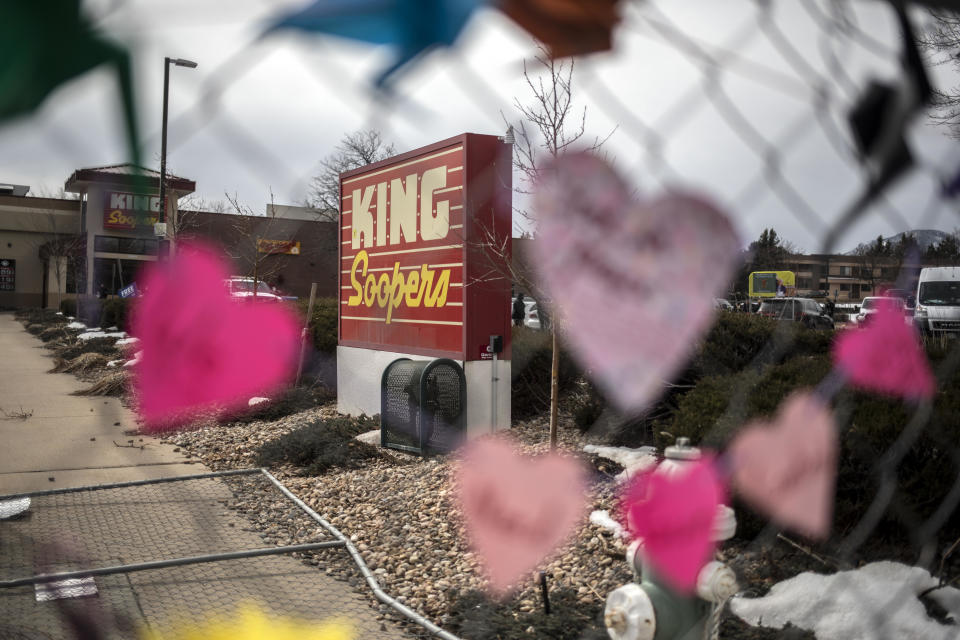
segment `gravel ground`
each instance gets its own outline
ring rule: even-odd
[[[483,591],[485,583],[479,559],[467,548],[461,517],[453,497],[456,459],[453,455],[425,458],[387,450],[378,459],[360,461],[359,469],[334,469],[319,476],[302,476],[299,467],[281,466],[270,469],[290,490],[352,539],[385,591],[452,632],[472,640],[523,637],[606,639],[601,616],[607,593],[633,579],[624,559],[624,546],[618,538],[583,518],[573,536],[545,567],[553,612],[545,616],[536,573],[523,582],[509,599],[492,602]],[[272,421],[258,420],[221,424],[212,416],[196,421],[188,430],[169,435],[166,440],[215,470],[255,467],[259,447],[300,427],[337,416],[334,401]],[[278,544],[309,541],[317,536],[317,525],[258,478],[230,479],[237,499],[233,507],[247,516],[266,541]],[[753,596],[765,592],[774,581],[772,574],[792,575],[804,570],[823,570],[807,556],[785,545],[732,541],[717,555],[731,564]],[[586,439],[573,427],[569,416],[561,416],[559,450],[583,460],[593,472],[587,512],[597,509],[615,511],[615,476],[621,469],[617,464],[581,452]],[[305,554],[302,559],[349,583],[374,600],[355,567],[341,550]],[[508,434],[526,455],[548,452],[546,419],[533,419],[515,424]],[[806,634],[751,628],[728,614],[721,629],[723,638],[810,637]],[[113,369],[102,369],[82,374],[84,380],[95,381]],[[110,353],[110,357],[130,356],[133,347]],[[383,615],[388,615],[386,606],[376,602]]]
[[[317,477],[301,477],[293,467],[274,468],[275,475],[295,494],[352,539],[387,592],[444,626],[457,622],[456,608],[477,595],[486,585],[480,563],[466,545],[461,517],[453,498],[453,473],[457,462],[453,455],[423,458],[392,451],[356,470],[334,470]],[[625,547],[614,536],[587,521],[585,516],[574,537],[543,570],[547,572],[550,591],[560,593],[564,601],[575,605],[581,628],[572,635],[551,637],[580,637],[590,626],[597,630],[607,592],[632,579],[623,557]],[[195,429],[171,435],[167,440],[216,470],[254,466],[259,446],[305,424],[336,415],[333,403],[270,422],[222,425],[209,421]],[[619,471],[618,465],[583,454],[581,434],[567,424],[560,431],[560,450],[586,460],[595,471],[589,498],[589,510],[614,508],[614,474]],[[543,604],[535,574],[507,602],[494,604],[520,621],[541,612]],[[510,433],[524,453],[535,454],[548,451],[546,423],[539,419],[518,424]],[[256,504],[257,491],[243,497],[250,511],[265,523],[281,522],[290,505],[264,495],[263,504]],[[272,530],[277,540],[286,542],[297,536],[298,530]],[[533,635],[536,627],[525,625],[522,631]],[[273,511],[278,517],[263,517]]]

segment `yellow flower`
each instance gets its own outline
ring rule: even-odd
[[[316,624],[285,618],[270,618],[255,606],[243,606],[234,618],[212,618],[198,625],[183,625],[171,632],[145,631],[142,635],[142,640],[350,640],[354,637],[350,625],[340,622],[327,622]]]

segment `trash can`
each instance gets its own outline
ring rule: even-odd
[[[465,437],[466,397],[466,384],[462,367],[455,361],[449,359],[419,360],[401,358],[390,363],[383,372],[381,386],[381,446],[421,454],[431,451],[448,451],[456,448]]]

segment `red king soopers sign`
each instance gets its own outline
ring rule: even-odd
[[[466,360],[487,359],[486,348],[490,335],[504,335],[504,358],[509,358],[510,312],[510,282],[505,270],[494,268],[495,254],[479,247],[493,238],[509,252],[512,226],[511,207],[511,147],[492,135],[463,134],[341,175],[339,345]]]

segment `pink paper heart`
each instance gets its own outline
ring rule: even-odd
[[[841,369],[853,384],[865,389],[912,399],[931,398],[935,391],[935,382],[915,328],[906,322],[902,313],[893,308],[882,307],[871,318],[869,325],[863,328],[845,330],[836,338],[833,348],[833,355],[836,366]]]
[[[269,303],[239,303],[231,301],[224,282],[229,275],[224,261],[211,248],[181,244],[174,260],[146,269],[142,279],[143,294],[132,310],[131,331],[140,341],[141,354],[133,378],[138,408],[149,430],[168,429],[188,420],[199,411],[214,407],[237,409],[246,406],[250,397],[267,394],[282,385],[292,374],[298,354],[299,334],[296,317],[285,308]]]
[[[682,463],[662,463],[655,469],[635,475],[625,490],[623,504],[628,530],[642,541],[644,557],[673,588],[683,593],[692,592],[695,588],[699,571],[711,557],[716,545],[713,533],[718,506],[723,503],[725,492],[711,458],[705,457],[699,460]]]
[[[606,162],[588,153],[572,153],[559,158],[542,171],[534,201],[540,224],[533,250],[542,282],[563,313],[563,328],[575,353],[612,399],[624,410],[643,410],[682,365],[713,317],[714,298],[724,291],[731,278],[741,247],[729,220],[713,206],[694,196],[672,193],[650,202],[632,201],[629,188]]]
[[[823,539],[828,536],[831,524],[836,471],[837,439],[832,413],[820,398],[809,392],[797,392],[785,400],[772,422],[754,421],[738,434],[728,451],[733,467],[732,479],[737,491],[750,503],[770,516],[774,521],[809,537]]]
[[[470,544],[482,559],[489,576],[491,590],[499,594],[506,593],[514,581],[542,561],[568,537],[585,511],[586,476],[581,466],[574,460],[555,454],[532,457],[517,454],[509,443],[493,439],[483,439],[467,445],[459,470],[458,496],[463,512]]]

